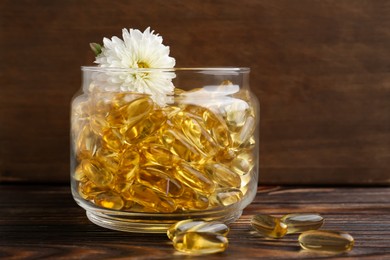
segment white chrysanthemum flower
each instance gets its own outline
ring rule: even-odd
[[[110,68],[131,69],[127,71],[112,71],[105,74],[109,77],[100,77],[98,81],[102,82],[103,78],[104,84],[96,82],[98,86],[105,85],[104,90],[117,91],[131,91],[148,94],[152,97],[157,104],[164,106],[167,101],[167,96],[173,94],[174,87],[171,80],[176,76],[173,72],[169,72],[162,70],[158,70],[159,68],[168,69],[175,67],[175,59],[169,56],[169,47],[162,44],[162,37],[152,31],[151,32],[149,26],[143,33],[139,30],[131,29],[130,30],[124,29],[122,31],[123,40],[115,36],[110,39],[104,38],[101,53],[97,55],[95,62],[101,67]]]

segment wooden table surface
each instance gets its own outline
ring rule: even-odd
[[[256,198],[236,223],[232,224],[229,236],[229,247],[225,252],[207,256],[206,259],[282,259],[319,258],[345,258],[390,259],[390,187],[260,187]],[[175,251],[170,242],[164,234],[141,234],[120,232],[104,229],[89,222],[81,208],[72,200],[69,186],[39,185],[4,185],[0,186],[0,259],[33,259],[37,258],[56,259],[110,259],[114,258],[131,259],[182,259],[187,257]],[[261,237],[252,230],[249,223],[252,216],[257,213],[280,215],[294,212],[317,212],[324,216],[326,222],[322,229],[348,231],[355,239],[355,247],[350,253],[335,255],[320,253],[313,253],[301,250],[297,242],[298,235],[291,235],[279,240],[272,240]],[[195,258],[206,258],[203,256]]]

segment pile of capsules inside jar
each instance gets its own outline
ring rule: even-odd
[[[213,209],[217,207],[231,205],[242,200],[248,191],[249,184],[255,182],[253,170],[255,164],[254,153],[255,142],[254,133],[256,125],[255,112],[248,106],[243,109],[234,109],[234,105],[220,113],[196,104],[179,102],[163,107],[157,106],[148,95],[133,93],[117,93],[97,92],[75,100],[72,113],[72,133],[74,142],[73,147],[75,162],[73,177],[77,184],[77,192],[84,199],[100,207],[116,210],[133,212],[170,213]]]
[[[317,230],[323,225],[324,221],[323,217],[318,214],[289,214],[279,218],[268,215],[259,214],[252,217],[251,224],[254,230],[261,236],[274,239],[280,239],[286,235],[300,233],[298,240],[301,248],[307,250],[322,251],[336,253],[340,253],[349,251],[353,248],[354,242],[353,237],[346,233],[337,231]],[[210,222],[199,220],[193,220],[189,219],[178,222],[170,227],[167,232],[167,236],[173,243],[174,248],[183,253],[196,255],[222,252],[226,250],[228,246],[228,241],[227,236],[229,229],[225,224],[217,222]]]

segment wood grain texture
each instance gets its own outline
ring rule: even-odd
[[[231,225],[231,230],[228,236],[229,246],[225,252],[207,256],[207,259],[317,259],[324,258],[351,259],[389,259],[390,255],[390,188],[302,188],[260,187],[256,198],[237,222]],[[115,258],[138,259],[184,259],[183,255],[174,250],[168,238],[162,234],[140,234],[120,232],[104,229],[93,224],[88,221],[83,210],[72,200],[69,187],[55,186],[47,186],[0,185],[0,251],[0,258],[9,259],[34,259],[38,258],[63,259],[111,259]],[[265,239],[252,230],[249,223],[252,216],[259,213],[278,216],[295,212],[318,212],[326,219],[322,229],[346,231],[355,238],[355,248],[347,254],[335,255],[308,252],[300,250],[297,240],[298,235],[289,235],[279,240]],[[193,259],[206,259],[202,256]]]
[[[150,26],[164,37],[164,43],[170,46],[172,56],[176,58],[178,66],[246,66],[251,68],[251,87],[261,101],[260,162],[260,182],[275,184],[390,184],[390,70],[390,2],[385,0],[306,0],[178,1],[141,0],[108,2],[101,0],[18,0],[0,0],[0,132],[0,182],[15,181],[63,182],[69,179],[69,107],[71,98],[81,86],[80,65],[92,65],[93,55],[88,46],[89,42],[101,42],[102,38],[120,34],[121,27],[143,28]]]

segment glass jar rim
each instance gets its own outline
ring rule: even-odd
[[[176,72],[180,71],[197,72],[225,72],[246,73],[250,73],[250,67],[186,67],[164,68],[125,68],[109,67],[87,66],[81,66],[81,71],[102,72]]]

